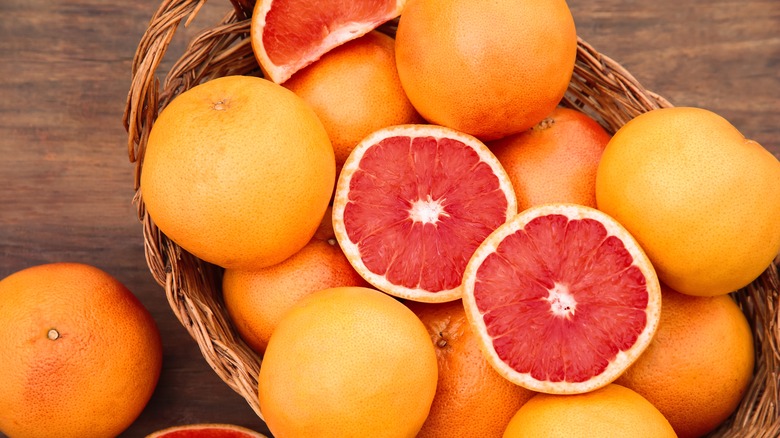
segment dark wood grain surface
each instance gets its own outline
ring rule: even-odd
[[[122,115],[130,78],[130,64],[137,44],[159,1],[110,2],[105,0],[0,0],[0,278],[34,264],[73,260],[98,266],[118,278],[142,300],[158,323],[164,343],[164,368],[156,391],[147,408],[123,436],[140,437],[163,427],[194,422],[224,422],[242,425],[267,433],[264,425],[243,400],[219,380],[200,355],[196,345],[174,317],[159,286],[153,280],[145,264],[140,227],[133,204],[133,167],[128,160]],[[569,0],[580,35],[600,51],[621,63],[647,88],[667,97],[674,105],[705,107],[721,114],[780,158],[780,0],[658,0],[654,2],[626,0]],[[163,72],[200,28],[213,22],[230,8],[226,0],[211,0],[188,29],[180,29],[163,66]]]

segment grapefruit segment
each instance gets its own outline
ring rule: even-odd
[[[473,252],[486,236],[516,213],[516,199],[508,177],[496,158],[483,143],[473,137],[448,128],[432,125],[399,125],[378,130],[359,143],[347,159],[338,180],[333,205],[333,226],[338,241],[351,264],[370,284],[391,295],[416,301],[435,302],[451,301],[460,298],[462,273]]]
[[[658,325],[661,299],[660,286],[654,270],[642,249],[628,232],[612,218],[595,209],[575,204],[548,204],[527,209],[491,233],[474,253],[464,273],[463,300],[469,319],[491,364],[507,379],[534,391],[558,394],[582,393],[608,385],[633,363],[650,342]]]
[[[406,0],[373,0],[356,2],[351,0],[335,0],[313,3],[306,0],[258,0],[254,8],[250,31],[253,51],[265,75],[274,82],[280,84],[290,78],[294,73],[313,62],[330,50],[346,42],[359,37],[375,29],[384,23],[399,16]]]

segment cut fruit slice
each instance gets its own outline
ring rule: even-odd
[[[424,125],[399,125],[378,130],[361,141],[347,158],[337,184],[333,205],[333,226],[339,244],[352,265],[369,283],[388,294],[416,301],[431,302],[451,301],[460,298],[462,274],[473,252],[492,231],[516,214],[516,199],[508,176],[495,157],[483,143],[471,136],[445,127]]]
[[[250,31],[253,51],[265,75],[274,82],[280,84],[292,76],[295,72],[317,60],[322,55],[340,44],[359,37],[400,15],[406,0],[372,0],[356,2],[352,0],[334,0],[313,3],[307,0],[258,0],[254,7]]]
[[[478,248],[465,270],[463,300],[467,315],[489,361],[504,378],[534,391],[558,394],[583,393],[602,387],[615,380],[647,348],[658,326],[661,306],[660,286],[654,269],[635,239],[614,219],[593,208],[572,204],[550,204],[527,209],[494,231]]]
[[[160,430],[146,436],[146,438],[267,438],[262,434],[240,426],[229,424],[221,424],[205,423],[203,424],[195,424],[175,426]]]

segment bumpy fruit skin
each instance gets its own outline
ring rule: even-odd
[[[652,261],[662,282],[682,293],[693,295],[719,295],[729,293],[747,285],[767,268],[780,249],[780,161],[756,142],[747,139],[723,117],[705,109],[679,107],[654,110],[638,116],[619,129],[607,145],[600,162],[596,180],[597,207],[617,219],[636,237]]]
[[[156,323],[146,308],[123,284],[107,273],[93,266],[77,263],[54,263],[30,267],[17,272],[0,281],[0,403],[0,432],[11,437],[69,437],[100,438],[118,436],[134,422],[150,400],[158,381],[162,365],[162,343]]]
[[[451,0],[445,1],[409,0],[401,15],[396,36],[396,62],[402,86],[413,105],[426,120],[470,134],[485,141],[499,138],[529,129],[549,114],[561,100],[569,84],[576,59],[577,41],[575,23],[565,0],[541,0],[476,2],[471,0]]]
[[[243,76],[227,76],[211,80],[188,90],[176,97],[161,113],[152,128],[145,152],[141,177],[141,195],[149,215],[162,232],[184,249],[205,261],[230,269],[258,269],[281,262],[299,250],[310,240],[325,214],[335,183],[335,157],[327,132],[313,110],[300,98],[290,91],[265,79]]]
[[[377,130],[391,125],[422,123],[422,119],[409,101],[400,83],[395,62],[394,40],[389,36],[375,30],[361,37],[334,48],[314,63],[298,72],[289,79],[283,85],[305,100],[314,110],[326,128],[334,149],[338,173],[352,150],[364,137]]]
[[[612,136],[595,120],[584,113],[570,108],[557,107],[551,114],[531,129],[488,143],[488,146],[504,167],[512,182],[518,201],[518,212],[533,206],[552,203],[574,203],[596,208],[595,186],[597,169],[603,151]]]
[[[611,384],[605,387],[586,393],[574,395],[553,395],[540,393],[530,399],[513,417],[506,429],[503,438],[533,438],[537,437],[558,438],[678,438],[667,420],[650,402],[632,390],[616,384]]]
[[[641,394],[662,412],[672,425],[680,438],[699,438],[714,430],[736,410],[753,377],[754,359],[753,334],[745,316],[730,295],[703,297],[681,294],[664,286],[662,290],[662,311],[658,330],[648,349],[616,382]]]
[[[294,304],[310,294],[325,288],[341,286],[368,286],[367,282],[354,270],[338,245],[331,226],[330,215],[327,214],[314,237],[306,246],[282,262],[265,268],[248,271],[226,269],[223,276],[222,289],[226,309],[239,334],[248,345],[260,354],[264,352],[270,337],[282,317]]]
[[[497,373],[486,359],[471,328],[461,300],[444,303],[425,303],[406,301],[406,305],[420,318],[427,328],[436,352],[439,368],[437,388],[430,413],[416,438],[500,438],[506,425],[519,408],[537,393],[514,384]]]
[[[415,437],[429,412],[437,384],[437,361],[433,346],[424,325],[414,313],[397,300],[377,290],[359,287],[341,287],[318,291],[300,301],[284,315],[270,338],[259,374],[259,405],[269,429],[277,437],[316,438]]]

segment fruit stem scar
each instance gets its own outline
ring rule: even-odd
[[[222,100],[219,100],[213,104],[213,109],[220,111],[226,110],[228,107],[228,102],[224,99],[220,99]]]
[[[55,340],[59,338],[60,336],[60,334],[56,329],[52,328],[47,332],[47,338],[50,340]]]
[[[533,129],[531,130],[543,130],[548,129],[554,125],[555,123],[555,119],[554,119],[550,117],[544,119],[535,126],[531,128]]]
[[[576,301],[568,289],[568,287],[559,283],[555,283],[552,289],[549,290],[548,297],[544,298],[550,305],[550,311],[556,316],[567,318],[571,318],[575,313],[577,305]]]

